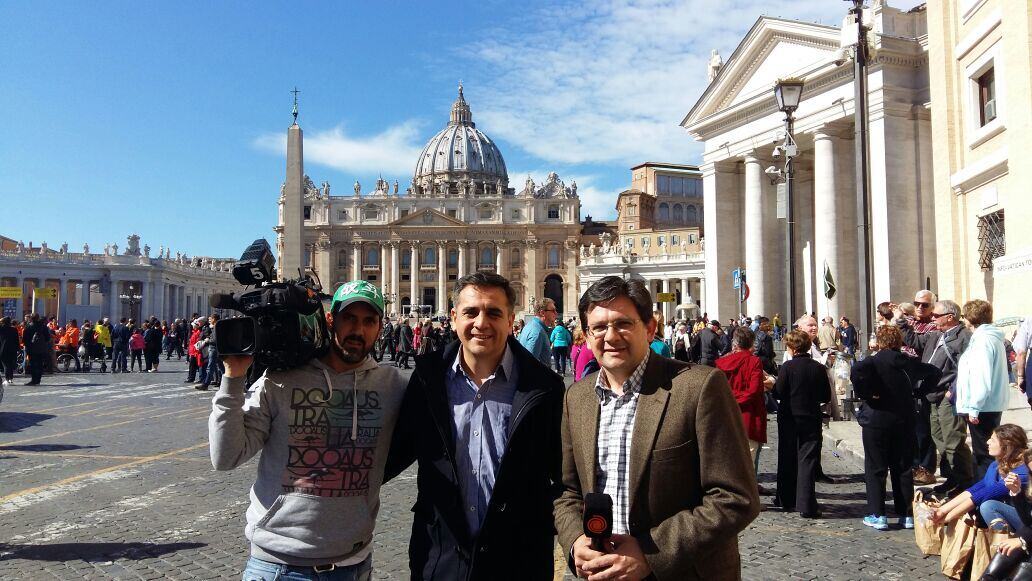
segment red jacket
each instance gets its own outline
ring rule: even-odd
[[[762,361],[749,351],[742,351],[724,356],[716,360],[715,366],[726,373],[734,397],[738,403],[742,414],[745,429],[748,439],[763,443],[767,442],[767,416],[764,398]]]

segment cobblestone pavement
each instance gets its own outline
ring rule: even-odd
[[[208,461],[206,421],[212,392],[200,392],[185,384],[185,364],[162,361],[159,374],[65,374],[45,376],[42,387],[10,386],[0,411],[0,579],[238,579],[247,554],[243,530],[248,488],[255,474],[254,460],[232,472],[216,473]],[[824,453],[825,472],[844,478],[844,483],[818,487],[826,519],[812,522],[768,509],[741,537],[743,572],[746,579],[906,579],[937,578],[938,559],[922,560],[909,531],[876,532],[859,524],[863,509],[861,470],[847,460]],[[375,579],[406,579],[406,550],[416,478],[410,471],[384,487],[375,543]],[[772,489],[776,441],[762,454],[761,481]]]

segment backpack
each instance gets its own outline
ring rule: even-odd
[[[38,353],[47,351],[48,347],[49,332],[45,327],[41,328],[37,326],[37,327],[30,343],[30,351],[36,352]]]

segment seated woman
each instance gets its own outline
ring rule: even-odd
[[[949,523],[977,508],[987,524],[999,529],[1003,523],[1008,523],[1011,529],[1021,528],[1021,521],[1016,509],[1008,501],[1010,497],[1004,479],[1011,472],[1015,473],[1020,480],[1021,488],[1027,487],[1029,480],[1029,473],[1026,461],[1028,442],[1024,429],[1014,424],[1004,424],[995,429],[987,443],[989,453],[996,459],[990,465],[983,479],[932,512],[933,522]]]
[[[1014,509],[1021,523],[1019,527],[1012,527],[1017,536],[999,543],[997,552],[981,576],[981,581],[1001,581],[1007,579],[1018,581],[1032,581],[1032,558],[1030,558],[1030,547],[1032,547],[1032,505],[1028,496],[1032,490],[1023,491],[1020,478],[1016,473],[1010,471],[1004,479]]]

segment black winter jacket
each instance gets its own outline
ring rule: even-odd
[[[915,386],[921,380],[930,385],[937,385],[942,371],[933,365],[923,363],[896,350],[883,350],[854,364],[851,373],[851,379],[856,396],[863,400],[863,404],[857,416],[858,423],[862,426],[884,428],[900,425],[912,425],[915,419],[916,410],[914,403]]]
[[[784,414],[801,417],[821,418],[820,406],[830,401],[831,389],[826,367],[815,361],[808,352],[797,354],[780,367],[773,392],[779,404],[779,417]]]
[[[519,374],[508,430],[508,443],[499,467],[487,514],[477,538],[471,538],[459,487],[455,453],[456,441],[445,381],[447,368],[455,361],[460,344],[456,341],[441,350],[416,357],[416,367],[407,389],[393,437],[385,473],[385,481],[397,475],[414,462],[418,462],[417,492],[409,551],[411,579],[450,581],[475,580],[551,580],[553,575],[553,502],[561,493],[561,445],[560,428],[564,388],[561,378],[539,362],[511,336],[507,347],[512,351]]]

